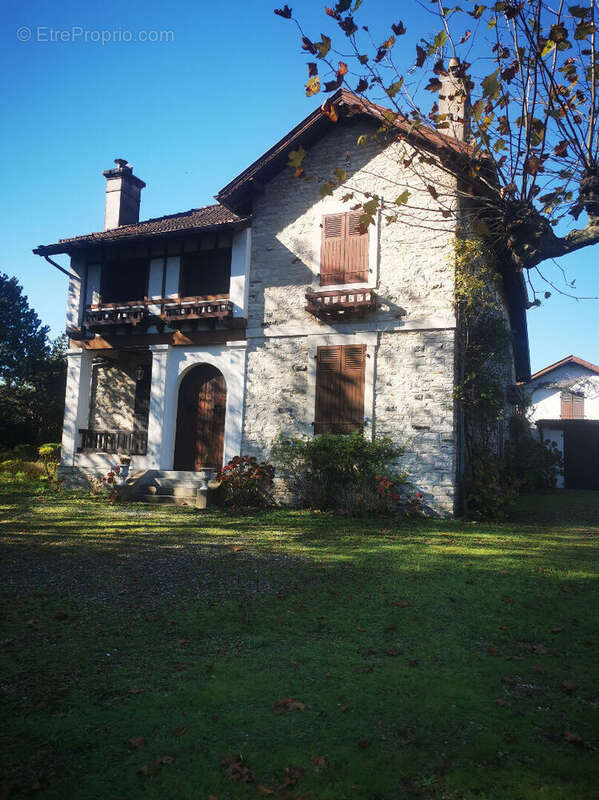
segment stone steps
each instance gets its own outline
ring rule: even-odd
[[[148,470],[137,475],[129,483],[132,498],[155,504],[175,504],[180,505],[187,504],[195,506],[198,498],[198,491],[205,481],[198,472],[166,470]]]

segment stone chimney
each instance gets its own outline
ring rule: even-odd
[[[106,179],[106,198],[104,230],[114,229],[120,226],[139,222],[139,217],[141,190],[147,185],[133,174],[132,166],[124,159],[116,158],[115,162],[117,167],[102,172]]]
[[[442,129],[443,133],[454,137],[459,141],[466,141],[469,137],[469,123],[470,105],[469,92],[466,87],[468,81],[460,76],[460,60],[454,57],[450,59],[447,75],[442,78],[439,96],[439,115],[447,115],[446,120],[449,124],[449,128]]]

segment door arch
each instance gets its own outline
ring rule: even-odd
[[[196,471],[202,468],[221,469],[223,460],[224,437],[226,406],[226,383],[223,375],[217,368],[209,364],[199,364],[185,374],[179,388],[174,464],[174,470]]]

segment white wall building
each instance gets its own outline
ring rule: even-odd
[[[562,455],[563,461],[563,472],[558,478],[558,488],[599,489],[599,366],[571,355],[533,374],[526,388],[531,402],[530,419],[536,424],[541,440],[555,443]]]

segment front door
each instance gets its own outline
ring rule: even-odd
[[[191,369],[182,380],[179,391],[179,395],[174,465],[175,470],[195,471],[204,468],[221,469],[223,456],[226,401],[226,384],[222,373],[211,365],[203,364]]]

